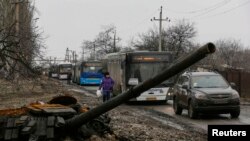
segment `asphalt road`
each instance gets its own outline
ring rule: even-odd
[[[240,124],[250,124],[250,104],[247,104],[241,105],[241,113],[238,119],[231,119],[230,114],[209,115],[202,115],[197,119],[190,119],[188,116],[187,110],[183,110],[183,111],[182,115],[176,115],[173,110],[172,105],[173,104],[172,100],[170,100],[166,103],[168,104],[150,103],[141,103],[130,105],[131,106],[132,106],[145,109],[154,110],[168,115],[173,117],[190,125],[195,128],[199,128],[205,131],[206,133],[208,125],[221,125]],[[94,94],[95,94],[95,92],[98,88],[98,86],[84,86],[83,89],[84,89]]]
[[[169,101],[168,104],[164,105],[143,105],[144,108],[152,109],[169,115],[186,123],[194,127],[195,128],[200,128],[205,131],[207,131],[208,124],[209,125],[223,125],[242,124],[250,124],[250,105],[241,105],[241,113],[238,119],[231,119],[230,114],[209,115],[202,115],[197,119],[191,119],[188,117],[188,113],[187,110],[183,110],[183,111],[182,115],[176,115],[172,107],[172,101]]]

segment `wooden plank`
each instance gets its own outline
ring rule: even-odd
[[[48,114],[59,115],[66,115],[64,114],[68,115],[72,114],[76,114],[76,111],[74,109],[70,108],[61,108],[59,109],[43,109],[44,112]]]
[[[54,137],[54,128],[50,127],[51,128],[47,128],[47,139],[53,139]]]
[[[38,118],[37,120],[37,124],[36,128],[37,126],[35,133],[35,135],[42,136],[46,136],[46,132],[47,122],[47,118],[45,118],[41,117],[43,118]]]
[[[16,118],[9,118],[8,117],[7,122],[6,128],[10,128],[14,127],[15,119]]]
[[[12,134],[11,138],[14,139],[18,139],[19,133],[19,131],[17,127],[16,129],[14,129],[12,130]]]
[[[7,140],[11,140],[12,133],[12,129],[7,129],[5,130],[4,139]]]
[[[47,122],[47,126],[49,127],[54,126],[55,122],[55,116],[49,116]]]

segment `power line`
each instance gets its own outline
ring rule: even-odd
[[[249,0],[237,5],[237,6],[232,7],[222,12],[219,12],[215,14],[206,16],[202,16],[204,15],[221,7],[224,6],[230,2],[232,0],[225,0],[223,1],[218,3],[214,5],[207,8],[204,8],[206,9],[205,12],[202,13],[198,15],[194,16],[188,19],[204,19],[213,17],[225,14],[226,13],[230,12],[236,9],[246,5],[250,3],[250,0]],[[202,11],[202,8],[201,10],[189,11],[189,12]],[[183,13],[185,14],[189,13],[187,12],[182,12],[183,15]],[[173,21],[174,21],[178,19],[173,19]],[[210,11],[207,11],[206,10],[207,10],[210,9],[208,10]],[[169,9],[168,11],[170,11]],[[224,5],[221,5],[222,4]]]
[[[199,17],[208,13],[222,7],[223,6],[224,6],[230,2],[230,0],[229,1],[225,1],[225,3],[221,5],[219,5],[215,7],[203,12],[200,14],[196,15],[190,18],[194,18]]]
[[[225,5],[231,1],[232,0],[224,0],[222,1],[217,3],[211,6],[201,9],[194,10],[190,11],[179,11],[168,9],[168,11],[173,12],[179,14],[195,14],[196,13],[210,11],[212,9],[216,8],[216,9]]]
[[[213,17],[225,14],[226,13],[230,12],[234,10],[243,6],[245,6],[250,3],[250,0],[247,1],[236,6],[222,12],[218,13],[208,16],[199,18],[200,19],[204,19]]]

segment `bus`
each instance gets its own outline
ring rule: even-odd
[[[69,73],[72,73],[72,64],[69,62],[63,62],[59,64],[58,65],[58,79],[63,80],[69,79],[68,78]]]
[[[156,52],[142,51],[140,52],[115,53],[107,54],[105,58],[105,62],[107,71],[109,71],[110,75],[115,81],[114,89],[114,93],[121,93],[126,91],[130,88],[141,83],[146,80],[163,71],[163,69],[168,68],[173,61],[174,57],[172,52]],[[170,87],[172,87],[174,83],[174,78],[171,78],[158,85],[144,92],[139,96],[129,101],[159,101],[166,102],[172,99],[172,95],[170,91]]]
[[[103,77],[103,71],[102,73],[103,66],[101,61],[84,61],[82,62],[78,62],[75,66],[72,75],[72,81],[80,85],[100,85],[101,81]]]
[[[54,78],[58,78],[58,65],[56,64],[54,64],[50,66],[49,69],[49,77]]]

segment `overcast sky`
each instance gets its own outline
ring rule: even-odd
[[[159,22],[155,21],[153,22],[149,20],[154,17],[159,19],[160,6],[163,6],[163,18],[168,17],[172,22],[163,22],[163,27],[167,28],[169,26],[176,24],[176,20],[185,19],[190,22],[194,22],[198,33],[195,41],[200,43],[213,42],[220,39],[231,38],[239,40],[246,46],[250,48],[250,0],[35,0],[35,5],[37,10],[37,14],[35,18],[39,18],[37,24],[42,32],[43,30],[43,36],[46,37],[45,43],[47,47],[47,56],[50,56],[60,58],[64,58],[65,52],[67,47],[71,50],[76,50],[79,55],[81,54],[81,49],[80,47],[83,40],[93,40],[105,25],[115,25],[117,29],[117,34],[122,40],[122,45],[125,45],[132,37],[136,37],[140,33],[146,32],[151,28],[158,28]]]

